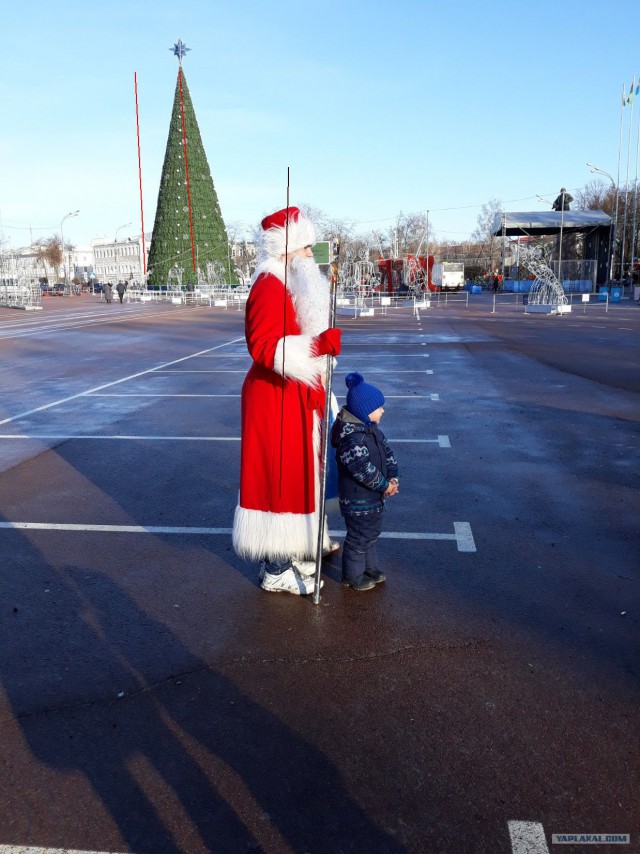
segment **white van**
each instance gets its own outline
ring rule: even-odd
[[[461,290],[465,287],[464,270],[464,264],[459,262],[440,262],[433,265],[431,280],[438,290]]]

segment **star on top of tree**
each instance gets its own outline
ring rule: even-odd
[[[182,62],[182,58],[186,55],[186,52],[192,50],[185,45],[182,41],[180,37],[171,49],[178,59],[180,64],[180,66]]]

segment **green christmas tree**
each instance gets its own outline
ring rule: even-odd
[[[149,284],[156,286],[166,285],[170,276],[175,280],[176,268],[181,271],[181,284],[198,283],[198,269],[202,280],[207,280],[214,271],[233,284],[238,284],[235,270],[230,258],[227,234],[184,73],[180,65],[178,74],[149,255]],[[186,158],[184,145],[182,104],[184,108],[184,120],[186,140]]]

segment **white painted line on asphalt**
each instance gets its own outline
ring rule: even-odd
[[[217,374],[221,373],[246,374],[246,370],[230,369],[170,369],[158,368],[150,371],[150,373],[187,374]],[[367,371],[367,375],[374,374],[383,373],[387,375],[390,373],[397,374],[415,373],[428,374],[433,374],[433,370],[428,369],[424,370],[413,370],[385,371],[372,369]],[[335,370],[334,375],[346,372],[346,368],[341,371]]]
[[[508,827],[510,835],[513,854],[549,854],[549,850],[547,845],[543,825],[537,822],[508,821]]]
[[[473,552],[477,551],[476,546],[471,529],[471,525],[467,522],[454,522],[453,525],[454,534],[422,534],[418,532],[390,531],[383,531],[380,537],[386,540],[455,540],[458,547],[458,552]]]
[[[228,528],[157,526],[84,524],[58,523],[0,522],[0,529],[33,530],[43,530],[77,532],[131,533],[175,534],[190,535],[231,535],[232,529]]]
[[[39,530],[77,532],[168,534],[187,535],[216,535],[231,536],[233,528],[166,526],[112,525],[59,523],[7,522],[0,522],[0,530]],[[476,549],[469,522],[454,522],[454,534],[419,532],[383,532],[380,538],[389,539],[424,541],[424,540],[447,541],[455,541],[459,552],[475,552]],[[330,530],[330,536],[345,538],[346,532],[343,530]]]
[[[54,434],[29,434],[25,435],[15,434],[0,434],[0,440],[7,439],[22,439],[35,441],[42,440],[70,441],[73,440],[129,440],[152,441],[240,441],[240,437],[236,436],[223,437],[178,436],[146,435],[124,435],[78,434],[74,435]]]
[[[86,396],[91,397],[108,397],[157,398],[171,398],[175,397],[182,398],[222,398],[226,397],[235,398],[240,398],[241,394],[169,394],[137,393],[134,392],[130,393],[94,393]]]
[[[0,434],[0,440],[57,441],[88,440],[113,440],[164,441],[233,441],[240,441],[240,436],[185,436],[151,435],[117,434],[112,435],[96,434]],[[389,442],[400,443],[414,443],[418,444],[431,443],[436,443],[442,448],[451,448],[447,435],[440,435],[435,439],[403,439],[391,438]],[[122,395],[126,397],[134,395]]]
[[[152,368],[128,376],[118,380],[103,384],[88,390],[72,395],[5,419],[0,420],[0,425],[15,421],[35,413],[43,411],[62,404],[91,394],[148,374],[155,372],[158,368]],[[243,338],[236,338],[223,344],[177,359],[159,366],[159,368],[182,362],[195,357],[203,353],[210,352],[245,339]]]
[[[165,310],[151,314],[144,310],[135,312],[119,312],[110,317],[105,315],[94,319],[79,322],[71,321],[45,327],[23,330],[18,330],[13,334],[1,334],[0,338],[4,340],[27,337],[32,337],[52,332],[67,331],[94,325],[122,323],[131,320],[154,318],[164,315],[170,314],[174,315],[178,312],[189,311],[189,307],[174,307],[173,309]]]
[[[98,852],[64,848],[64,849],[26,846],[0,845],[0,854],[114,854],[111,852]]]
[[[402,443],[409,444],[416,443],[414,444],[434,443],[438,444],[440,448],[449,448],[451,447],[449,439],[447,435],[440,435],[435,439],[428,439],[424,438],[418,439],[413,438],[409,439],[395,438],[389,439],[390,444],[392,442],[395,444]]]
[[[250,355],[246,352],[235,354],[222,354],[204,355],[199,358],[233,358],[237,359],[241,358],[251,362]],[[409,358],[430,358],[429,354],[425,353],[402,353],[400,357],[403,360]],[[381,354],[361,354],[357,356],[358,361],[365,359],[374,359],[379,362],[381,358]],[[338,359],[346,362],[352,356],[347,352],[343,351]],[[391,354],[385,354],[388,358]]]

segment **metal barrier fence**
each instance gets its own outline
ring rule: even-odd
[[[41,302],[42,293],[39,285],[0,284],[0,306],[14,308],[33,310],[42,309]]]
[[[448,307],[449,303],[464,302],[466,307],[468,307],[469,301],[469,290],[451,292],[445,291],[437,291],[432,293],[427,297],[437,308],[444,307]]]
[[[339,290],[337,297],[338,314],[365,317],[377,314],[387,315],[389,309],[411,307],[414,314],[420,309],[446,308],[451,304],[459,303],[469,308],[469,290],[453,292],[441,291],[398,295],[378,292],[363,293],[356,291]],[[167,302],[178,305],[207,306],[242,311],[250,292],[250,286],[204,285],[189,291],[178,289],[152,291],[135,288],[128,289],[123,297],[126,302]],[[609,293],[567,293],[568,305],[575,310],[582,306],[584,312],[599,308],[609,313]],[[526,314],[528,309],[528,293],[498,291],[490,294],[491,313],[495,314],[501,308],[515,308],[522,306]]]
[[[349,291],[339,290],[337,298],[337,306],[339,313],[344,315],[353,313],[354,317],[365,316],[372,316],[376,313],[387,315],[388,309],[412,307],[414,315],[418,309],[427,309],[432,307],[445,308],[451,303],[464,303],[468,308],[469,300],[469,291],[446,292],[426,292],[398,294],[386,294],[382,292],[371,292],[364,294],[359,291]]]
[[[603,308],[608,314],[610,297],[608,292],[595,294],[594,293],[572,294],[568,294],[569,304],[573,307],[574,303],[578,309],[581,305],[585,315],[587,308]]]
[[[208,285],[196,287],[192,292],[178,288],[158,290],[148,290],[141,288],[128,288],[124,295],[124,302],[167,302],[178,305],[202,305],[229,308],[242,306],[248,298],[249,290],[247,286],[239,286],[221,285],[213,286]]]
[[[591,310],[596,308],[603,309],[606,314],[609,310],[609,294],[605,292],[599,293],[572,293],[566,294],[569,310],[582,306],[584,314],[588,308]],[[528,294],[522,293],[499,292],[492,294],[492,306],[491,313],[496,313],[498,307],[503,306],[513,308],[522,304],[525,313],[532,313],[533,306],[529,307],[528,302]],[[553,306],[546,307],[549,313],[553,313]],[[558,314],[566,313],[567,306],[562,306],[566,311],[557,311]]]

